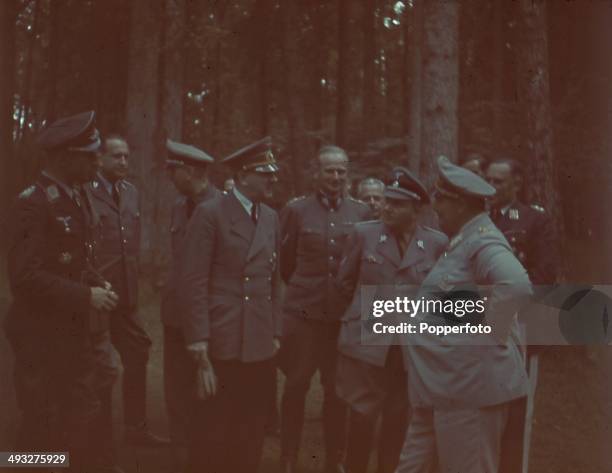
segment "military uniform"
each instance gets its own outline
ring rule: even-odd
[[[92,264],[93,250],[89,204],[79,185],[71,187],[47,172],[43,172],[35,183],[20,194],[12,210],[8,255],[8,276],[13,297],[5,323],[6,333],[15,355],[14,379],[18,404],[23,415],[15,449],[19,451],[70,451],[71,470],[76,471],[86,463],[91,463],[94,452],[87,449],[100,441],[100,433],[92,426],[100,408],[96,392],[100,383],[112,384],[116,373],[110,359],[110,343],[108,329],[108,314],[91,308],[91,286],[104,286],[104,280],[95,271]],[[93,153],[99,146],[93,111],[57,121],[44,130],[38,142],[46,149],[60,149],[66,152]],[[89,159],[76,154],[73,159]]]
[[[527,270],[531,281],[535,285],[553,284],[557,274],[555,249],[556,245],[551,231],[552,223],[542,207],[535,205],[529,206],[517,201],[503,209],[492,209],[490,218],[505,236],[519,260]]]
[[[95,180],[88,184],[87,191],[91,197],[95,233],[97,269],[112,286],[119,296],[117,308],[112,312],[110,320],[111,339],[120,356],[124,368],[123,379],[123,387],[124,419],[125,425],[137,429],[144,427],[146,416],[146,375],[151,341],[137,312],[138,296],[138,266],[141,229],[138,192],[135,186],[124,179],[112,184],[99,173]]]
[[[402,258],[397,248],[395,237],[381,221],[357,223],[354,236],[350,241],[338,275],[338,282],[342,291],[352,296],[351,304],[343,317],[338,346],[340,353],[338,365],[337,386],[338,393],[351,407],[347,461],[347,470],[355,473],[366,471],[376,419],[381,412],[383,416],[379,447],[379,472],[390,473],[395,470],[406,430],[408,405],[405,374],[400,347],[393,345],[393,341],[368,345],[362,344],[361,333],[362,318],[360,285],[419,285],[447,243],[445,234],[423,227],[417,227],[410,245]]]
[[[193,215],[184,240],[185,247],[180,256],[179,278],[177,285],[184,340],[189,346],[206,340],[211,362],[218,380],[219,392],[202,403],[190,451],[190,471],[228,471],[255,472],[260,461],[268,406],[274,389],[274,358],[277,348],[275,340],[281,336],[281,321],[279,301],[280,279],[278,260],[280,241],[279,223],[276,212],[264,204],[251,202],[235,188],[217,199],[200,204]],[[277,167],[269,151],[270,143],[267,139],[240,150],[223,161],[234,167],[234,160],[245,163],[242,169],[265,173],[276,172]]]
[[[395,285],[418,286],[426,275],[447,243],[447,237],[440,232],[414,223],[415,229],[402,255],[394,230],[379,220],[355,224],[355,230],[346,245],[337,279],[338,291],[350,302],[343,316],[338,345],[339,351],[336,385],[339,396],[347,402],[350,408],[346,462],[347,471],[354,473],[366,473],[377,419],[382,415],[378,456],[378,473],[392,473],[396,469],[408,422],[408,405],[405,370],[400,345],[393,335],[381,336],[371,342],[362,334],[363,320],[361,306],[362,296],[360,286],[377,286],[377,299],[384,299],[387,291],[394,292]],[[392,183],[383,192],[388,202],[404,202],[415,206],[415,211],[423,204],[429,203],[428,193],[419,181],[406,168],[393,169]]]
[[[218,197],[221,193],[210,183],[195,199],[182,195],[176,198],[172,209],[170,229],[172,258],[169,277],[163,290],[161,302],[161,317],[164,333],[164,385],[166,406],[168,414],[171,441],[178,448],[187,447],[191,422],[195,408],[195,395],[196,365],[185,349],[185,340],[182,333],[180,310],[177,298],[178,286],[178,264],[184,245],[188,224],[197,205]],[[172,168],[184,166],[208,166],[214,159],[202,151],[186,145],[168,140],[167,146],[168,154],[167,167]]]
[[[283,347],[279,356],[279,364],[286,377],[281,409],[281,454],[287,463],[295,463],[299,449],[304,415],[305,399],[313,375],[319,369],[324,392],[323,423],[327,464],[338,463],[343,453],[345,437],[345,408],[335,392],[335,370],[337,355],[337,339],[341,314],[339,297],[334,282],[346,239],[356,222],[366,220],[370,212],[366,205],[349,197],[339,198],[337,202],[331,202],[321,191],[307,197],[299,198],[288,203],[281,213],[282,242],[281,255],[281,271],[286,287],[283,309]]]
[[[488,286],[486,307],[486,320],[496,320],[492,334],[471,335],[451,334],[442,337],[418,332],[407,347],[408,385],[413,414],[398,468],[399,473],[427,471],[434,463],[443,471],[495,473],[498,469],[501,437],[506,424],[510,402],[526,395],[527,377],[520,345],[521,341],[515,314],[520,304],[530,293],[529,279],[504,237],[484,212],[475,216],[463,225],[423,282],[417,297],[438,300],[457,290],[479,286]],[[466,196],[483,199],[496,191],[479,177],[441,158],[438,163],[441,182],[459,198]],[[415,321],[438,325],[457,323],[437,314],[420,314]],[[473,345],[465,345],[469,339]]]

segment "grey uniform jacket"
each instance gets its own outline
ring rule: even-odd
[[[210,355],[218,359],[248,362],[261,361],[271,358],[275,351],[274,338],[281,336],[281,323],[279,303],[280,278],[278,260],[280,238],[278,217],[275,211],[261,203],[256,226],[234,193],[230,192],[198,206],[190,222],[185,239],[185,247],[180,256],[178,284],[178,295],[184,336],[187,344],[208,339]]]
[[[120,181],[116,184],[120,194],[120,203],[118,207],[100,179],[96,179],[87,185],[86,190],[91,200],[95,243],[96,265],[98,270],[112,286],[119,296],[119,307],[136,307],[138,300],[138,269],[141,229],[138,192],[135,186],[124,180]]]
[[[396,238],[382,221],[370,221],[357,224],[346,248],[339,270],[337,281],[339,292],[351,302],[344,314],[339,339],[339,351],[345,355],[380,367],[384,366],[390,346],[394,342],[393,335],[376,336],[375,344],[363,344],[361,329],[362,323],[360,286],[380,286],[376,293],[388,291],[394,292],[393,285],[410,285],[417,290],[423,280],[449,241],[443,233],[417,225],[412,240],[401,259]]]
[[[519,347],[518,326],[514,312],[531,292],[530,282],[525,270],[513,254],[510,245],[484,212],[465,224],[459,233],[452,238],[447,251],[439,259],[423,283],[418,296],[435,299],[441,294],[466,286],[490,286],[485,307],[489,316],[499,319],[501,313],[507,324],[503,341],[496,344],[494,334],[482,335],[451,334],[444,336],[417,334],[414,339],[419,343],[407,345],[408,385],[411,402],[415,407],[466,408],[482,407],[505,402],[526,395],[527,381],[523,358]],[[424,321],[437,324],[445,324],[444,318],[429,314],[421,314],[416,319],[417,323]],[[479,344],[474,346],[461,345],[461,338],[478,336]],[[501,326],[495,325],[492,330],[499,330]]]
[[[177,266],[180,259],[180,253],[184,246],[184,241],[188,225],[190,219],[188,215],[188,198],[184,196],[179,196],[176,200],[172,209],[170,229],[171,243],[171,257],[168,280],[167,280],[162,293],[160,314],[161,314],[162,323],[166,326],[177,328],[181,328],[181,321],[177,297],[177,291],[178,275]],[[197,204],[219,197],[221,194],[218,189],[211,184],[209,184],[206,190],[199,195],[196,200]]]
[[[319,194],[314,194],[307,197],[299,198],[289,202],[281,213],[282,230],[281,267],[283,280],[287,283],[283,309],[286,315],[331,321],[338,321],[342,314],[334,282],[347,236],[352,232],[354,223],[368,219],[369,210],[366,205],[349,197],[343,198],[337,208],[331,208]]]

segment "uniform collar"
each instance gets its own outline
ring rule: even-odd
[[[253,204],[254,203],[250,200],[235,187],[232,190],[235,196],[241,204],[249,216],[251,215],[251,211]]]
[[[66,192],[69,197],[72,198],[73,196],[73,190],[65,183],[58,178],[54,176],[47,171],[42,171],[42,175],[54,182],[56,184]]]
[[[109,195],[112,195],[113,185],[101,172],[98,172],[97,175],[98,180],[100,181]],[[117,180],[114,185],[118,190],[121,182],[121,180]]]
[[[324,191],[320,190],[317,193],[317,197],[319,201],[326,209],[331,210],[337,210],[341,206],[344,199],[344,197],[341,193],[339,196],[335,197],[328,196]]]

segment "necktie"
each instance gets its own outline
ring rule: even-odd
[[[251,218],[253,222],[254,223],[256,224],[257,223],[258,213],[258,204],[254,202],[251,208]]]
[[[115,183],[112,187],[112,196],[114,201],[118,208],[120,205],[120,195],[116,184]]]

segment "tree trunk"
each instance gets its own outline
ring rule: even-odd
[[[156,174],[163,170],[157,168],[155,159],[159,144],[156,132],[158,128],[159,110],[158,92],[161,85],[159,81],[159,56],[160,34],[162,26],[162,2],[158,0],[132,0],[131,5],[126,115],[127,127],[127,137],[132,149],[132,155],[130,161],[131,171],[140,190],[141,198],[142,248],[143,263],[150,266],[154,261],[155,239],[154,235],[156,199],[155,190]]]
[[[410,81],[404,80],[405,88],[404,110],[407,117],[406,135],[408,135],[408,167],[413,172],[418,173],[420,168],[421,152],[422,97],[421,99],[423,66],[422,59],[423,37],[423,0],[414,0],[412,12],[406,14],[404,27],[406,56],[406,69],[410,69]]]
[[[421,179],[429,188],[436,177],[435,163],[439,155],[444,155],[453,161],[457,161],[458,135],[458,122],[457,111],[459,72],[458,61],[458,33],[459,3],[454,1],[428,0],[423,3],[424,26],[422,80],[421,79],[422,93],[421,158],[420,169]]]
[[[363,72],[362,107],[360,147],[363,152],[369,141],[377,135],[377,120],[378,116],[377,111],[377,89],[376,84],[375,61],[377,53],[376,30],[376,16],[377,0],[365,0],[362,5],[363,15],[362,31],[364,44],[363,49],[362,64]]]
[[[300,195],[303,191],[303,179],[301,179],[301,158],[300,151],[304,148],[298,142],[298,134],[302,134],[300,116],[296,102],[297,98],[297,94],[293,87],[296,82],[294,73],[297,69],[294,59],[297,57],[296,34],[296,29],[294,21],[296,6],[289,2],[283,2],[281,20],[283,31],[283,45],[281,50],[282,58],[282,67],[284,79],[283,88],[283,97],[284,109],[287,120],[288,142],[288,148],[291,161],[291,167],[293,194]]]
[[[550,97],[546,3],[529,0],[520,0],[520,7],[518,86],[519,101],[525,116],[525,130],[527,159],[525,173],[528,199],[541,205],[552,215],[557,230],[561,224],[561,212],[557,190],[556,169],[554,165],[552,139],[552,120],[550,106]]]
[[[350,44],[349,25],[349,15],[350,9],[349,0],[338,0],[338,56],[337,87],[336,91],[337,97],[336,124],[336,144],[342,147],[347,146],[347,129],[350,97],[348,92]]]
[[[186,37],[184,30],[186,20],[185,15],[185,0],[162,0],[162,9],[163,21],[160,38],[159,55],[157,108],[159,112],[155,129],[154,156],[155,179],[154,184],[153,230],[151,234],[153,246],[152,261],[155,272],[167,266],[169,258],[170,240],[169,234],[171,207],[168,203],[174,200],[174,189],[165,172],[165,163],[167,155],[165,143],[167,138],[182,141],[183,103],[184,44]]]
[[[17,0],[5,0],[0,3],[0,223],[4,223],[14,190],[14,181],[12,169],[14,169],[13,156],[13,110],[15,86],[15,28],[17,9]],[[4,250],[6,243],[5,238],[0,238],[0,249]]]

